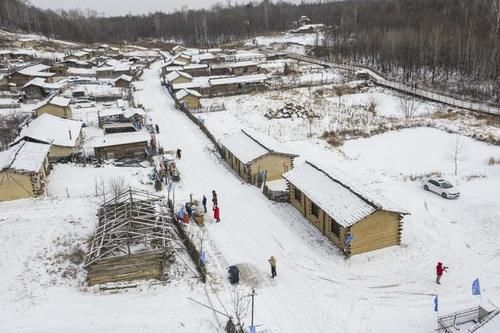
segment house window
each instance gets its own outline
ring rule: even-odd
[[[302,193],[296,188],[295,187],[294,196],[295,200],[299,201],[300,203],[302,200]]]
[[[341,227],[340,226],[335,220],[331,219],[330,218],[331,224],[331,232],[335,234],[336,236],[340,238],[340,231]]]
[[[319,217],[319,210],[317,205],[312,202],[311,203],[311,214],[316,217]]]

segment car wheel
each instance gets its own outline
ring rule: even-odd
[[[443,198],[447,199],[448,198],[447,194],[443,192],[441,195]]]
[[[429,191],[429,189],[428,185],[424,185],[424,190]]]

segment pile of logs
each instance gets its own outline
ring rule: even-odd
[[[291,102],[287,102],[281,107],[274,111],[270,110],[264,116],[269,119],[295,118],[300,118],[304,119],[313,118],[320,118],[319,114],[314,113],[312,110],[302,105]]]
[[[161,280],[166,261],[164,248],[156,250],[152,250],[129,255],[110,257],[100,259],[87,266],[88,275],[87,277],[89,286],[105,283],[114,282],[138,280],[155,279]]]

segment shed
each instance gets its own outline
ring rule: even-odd
[[[402,227],[402,218],[405,213],[380,195],[375,197],[365,185],[358,184],[354,179],[341,171],[331,168],[326,171],[310,162],[306,161],[305,163],[282,175],[288,183],[290,201],[307,219],[348,256],[400,244]]]
[[[182,103],[189,109],[197,109],[201,108],[200,98],[203,96],[198,92],[199,91],[184,88],[176,92],[175,96],[178,103]]]
[[[38,196],[43,193],[48,175],[50,170],[48,160],[50,145],[46,144],[36,143],[22,140],[4,151],[0,152],[0,201],[13,200]]]
[[[207,64],[188,64],[183,66],[183,72],[184,72],[192,76],[204,76],[208,75],[209,72],[209,68]]]
[[[139,131],[141,132],[111,134],[95,137],[92,142],[94,149],[95,156],[106,159],[111,158],[129,157],[129,156],[142,158],[146,156],[148,152],[148,148],[151,137],[149,133],[145,131]]]
[[[209,89],[209,95],[227,95],[248,93],[254,91],[260,90],[264,88],[267,77],[265,74],[255,74],[253,75],[248,75],[224,78],[213,78],[209,79],[210,88]]]
[[[225,137],[220,142],[223,157],[226,161],[237,174],[248,182],[259,186],[265,180],[272,180],[281,179],[282,174],[292,169],[294,158],[298,156],[290,152],[278,142],[270,137],[248,129],[240,131]]]
[[[48,72],[51,67],[41,64],[37,65],[29,66],[22,69],[10,75],[9,79],[9,83],[13,83],[17,86],[22,86],[34,78],[44,78],[49,79],[56,74]]]
[[[66,118],[72,118],[72,112],[70,107],[70,103],[71,99],[63,97],[57,96],[52,96],[47,99],[41,102],[35,107],[34,111],[37,117],[39,117],[43,114],[49,114],[57,117]]]
[[[172,72],[171,72],[165,76],[165,79],[168,84],[172,86],[172,85],[180,83],[187,83],[192,81],[193,77],[190,75],[181,71],[174,71]]]
[[[82,122],[78,121],[65,119],[45,113],[32,121],[22,129],[20,134],[16,141],[25,140],[33,142],[43,143],[51,145],[50,152],[50,159],[55,160],[69,157],[79,152],[80,146],[82,143],[81,132],[82,126]]]
[[[133,79],[132,77],[128,75],[123,74],[114,80],[114,83],[115,87],[125,88],[129,88],[131,83]]]

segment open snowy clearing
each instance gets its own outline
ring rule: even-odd
[[[242,285],[244,294],[254,285],[257,290],[255,319],[260,329],[272,332],[393,332],[403,330],[410,333],[432,332],[437,324],[432,302],[434,293],[439,293],[442,313],[461,309],[477,302],[470,294],[470,284],[475,277],[481,278],[484,299],[500,305],[500,283],[498,279],[500,256],[496,240],[500,227],[495,222],[499,219],[500,175],[499,166],[488,166],[484,161],[492,155],[500,155],[500,148],[471,140],[467,141],[470,157],[461,162],[457,181],[463,194],[458,200],[446,200],[423,190],[418,182],[409,180],[412,175],[437,171],[449,176],[454,168],[442,150],[454,140],[454,135],[427,128],[406,130],[348,142],[339,150],[333,149],[322,140],[305,139],[306,126],[299,137],[288,134],[296,130],[289,119],[282,127],[282,135],[270,134],[282,140],[303,159],[334,164],[348,170],[412,214],[404,219],[403,245],[345,259],[340,252],[289,204],[276,204],[266,199],[257,188],[244,183],[220,160],[206,136],[182,113],[174,108],[174,102],[159,82],[158,67],[145,72],[136,97],[161,129],[159,141],[166,150],[181,148],[184,156],[177,162],[182,181],[175,187],[176,205],[187,202],[190,192],[197,199],[217,189],[221,210],[221,223],[215,224],[208,216],[205,228],[189,225],[193,234],[205,234],[203,243],[208,255],[208,293],[216,308],[230,310],[231,287],[226,280],[226,267],[231,264],[242,264],[248,274]],[[177,279],[166,285],[141,284],[138,288],[111,294],[84,287],[81,266],[56,261],[57,254],[78,247],[83,248],[95,225],[96,202],[93,190],[95,179],[122,175],[132,186],[142,186],[136,168],[84,168],[58,164],[49,179],[48,198],[0,203],[0,232],[6,236],[0,247],[0,271],[5,272],[0,289],[0,331],[13,332],[93,331],[152,332],[215,332],[220,330],[212,312],[188,301],[189,296],[208,304],[203,287],[185,273],[186,280]],[[223,112],[200,115],[217,138],[247,126],[267,133],[266,118],[252,114],[252,110],[239,107],[246,118]],[[434,267],[437,260],[442,260],[451,269],[438,288],[434,282]],[[271,255],[277,256],[278,278],[270,280],[267,259]],[[61,272],[71,266],[77,277],[62,278]],[[471,174],[485,177],[468,179]],[[65,198],[67,186],[71,198]],[[263,99],[256,104],[268,104]]]

